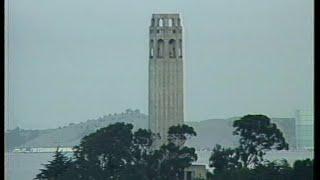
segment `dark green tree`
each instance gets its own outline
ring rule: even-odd
[[[155,136],[150,130],[140,129],[134,133],[133,139],[132,152],[133,162],[127,166],[127,167],[126,171],[121,175],[122,179],[135,179],[146,180],[150,179],[149,176],[151,177],[154,176],[154,170],[150,168],[150,165],[152,161],[152,155],[153,151],[151,150],[151,146],[153,142]]]
[[[312,180],[313,178],[313,160],[307,159],[303,160],[298,160],[294,162],[293,169],[292,178],[293,176],[295,180]]]
[[[173,143],[176,145],[181,147],[186,141],[192,137],[197,135],[193,128],[187,125],[183,124],[184,125],[179,125],[170,127],[168,131],[168,142]]]
[[[58,147],[53,157],[54,159],[47,164],[43,165],[45,166],[45,169],[40,169],[41,172],[38,174],[37,175],[35,179],[44,180],[57,180],[59,176],[63,174],[71,165],[71,161],[70,158],[66,157],[61,151],[60,152]]]
[[[278,179],[285,180],[290,180],[292,179],[291,172],[292,174],[292,169],[287,161],[288,160],[283,159],[281,160],[276,160],[271,162],[267,161],[263,164],[260,164],[255,168],[251,170],[254,179],[261,180],[280,180]]]
[[[237,168],[241,168],[243,166],[242,165],[239,161],[239,156],[236,150],[237,149],[227,148],[223,148],[221,145],[217,144],[214,148],[209,160],[209,165],[210,167],[214,167],[214,172],[215,174],[219,174],[225,171],[229,171]]]
[[[76,163],[75,161],[71,161],[71,163],[69,167],[61,174],[54,180],[68,180],[75,179],[79,180],[81,179],[86,179],[84,178],[83,178],[83,174],[84,174],[80,169],[76,167]],[[87,179],[89,179],[88,177]]]
[[[77,160],[78,168],[82,170],[83,174],[82,176],[91,179],[120,179],[122,174],[124,174],[128,166],[134,162],[134,157],[132,153],[133,149],[132,145],[133,139],[133,135],[132,131],[133,127],[131,124],[120,123],[116,123],[108,126],[108,127],[99,129],[96,132],[84,137],[81,141],[80,145],[75,147],[75,155]]]
[[[206,176],[207,180],[212,180],[214,177],[213,173],[209,171],[207,171]]]
[[[267,151],[274,149],[275,150],[279,150],[288,149],[288,143],[286,142],[282,132],[277,128],[276,124],[272,123],[268,117],[264,115],[247,115],[238,120],[234,121],[233,126],[235,129],[233,134],[240,136],[239,141],[239,146],[237,149],[241,161],[245,167],[254,167],[262,163],[264,159],[263,158]]]
[[[211,178],[207,178],[210,180],[289,180],[294,179],[291,175],[292,169],[289,165],[286,160],[276,160],[278,161],[273,161],[271,162],[267,161],[263,164],[259,164],[259,165],[252,169],[246,168],[248,167],[235,168],[223,171],[218,173],[214,173]]]
[[[214,168],[214,175],[216,179],[238,179],[242,177],[248,179],[256,177],[255,175],[270,172],[277,172],[276,167],[285,167],[285,165],[281,165],[265,161],[263,158],[267,151],[272,150],[277,150],[288,149],[288,145],[285,140],[281,131],[277,128],[276,124],[272,123],[268,117],[263,115],[247,115],[238,120],[234,121],[233,126],[235,129],[233,134],[239,136],[239,146],[234,148],[222,148],[219,144],[215,147],[209,161],[209,165]],[[250,169],[261,170],[261,173],[256,173]],[[285,170],[281,170],[275,174],[277,174],[285,172]]]
[[[254,179],[254,177],[252,173],[248,168],[244,167],[243,168],[237,169],[233,169],[226,171],[221,172],[216,174],[213,174],[211,178],[208,178],[208,180],[257,180],[259,179]]]
[[[162,145],[160,149],[153,150],[152,146],[155,136],[152,132],[148,130],[140,129],[133,133],[132,131],[133,127],[131,124],[120,123],[116,123],[110,125],[84,137],[79,145],[74,147],[74,156],[72,161],[64,159],[59,161],[55,160],[48,165],[37,178],[47,179],[51,178],[55,180],[66,180],[70,179],[87,180],[125,180],[129,179],[136,180],[178,180],[181,176],[184,169],[197,159],[194,148],[189,148],[180,144],[190,137],[196,135],[193,129],[184,125],[171,127],[169,133],[168,144]],[[69,162],[64,164],[61,162]],[[61,158],[59,153],[58,158]]]
[[[195,152],[195,148],[184,146],[185,141],[193,136],[196,136],[196,133],[192,127],[185,125],[176,125],[178,126],[173,126],[169,128],[168,135],[168,143],[161,146],[160,150],[156,151],[155,154],[157,157],[160,164],[158,167],[160,168],[158,172],[159,172],[159,176],[161,180],[178,180],[182,178],[183,174],[185,168],[191,166],[191,163],[197,160],[197,156]]]

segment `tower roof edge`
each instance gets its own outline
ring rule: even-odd
[[[152,16],[152,18],[179,18],[180,17],[180,13],[153,13]]]

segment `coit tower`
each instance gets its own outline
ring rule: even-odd
[[[159,134],[161,138],[160,143],[166,143],[167,138],[167,134],[169,127],[174,125],[183,124],[184,120],[183,87],[183,40],[182,35],[183,31],[179,14],[152,14],[151,24],[149,30],[149,84],[149,129],[153,132]]]

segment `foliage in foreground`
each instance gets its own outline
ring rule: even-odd
[[[274,150],[288,150],[288,144],[285,139],[281,131],[277,128],[276,124],[272,123],[270,119],[266,116],[262,115],[247,115],[238,120],[234,121],[233,126],[235,129],[232,134],[239,136],[239,145],[234,148],[224,148],[219,145],[216,145],[210,158],[210,166],[215,168],[215,173],[218,173],[222,171],[243,168],[241,167],[249,168],[253,168],[257,167],[261,165],[265,162],[264,157],[267,151]]]
[[[268,162],[263,165],[256,166],[253,170],[245,167],[228,170],[223,171],[215,174],[209,173],[208,176],[208,180],[294,180],[313,180],[313,160],[308,159],[295,161],[293,167],[289,166],[288,161],[284,160],[279,160],[271,162]]]
[[[75,150],[73,160],[66,158],[62,153],[57,150],[54,160],[47,165],[45,165],[46,169],[41,170],[35,179],[45,179],[64,180],[77,179],[94,180],[109,179],[124,180],[128,179],[139,180],[177,180],[181,178],[182,173],[185,168],[190,166],[192,162],[197,159],[195,149],[183,145],[186,139],[196,135],[192,127],[181,125],[170,127],[168,134],[168,143],[163,145],[158,149],[152,150],[152,144],[156,136],[148,130],[142,129],[132,133],[133,125],[122,123],[114,123],[105,128],[99,129],[98,131],[87,136],[82,139],[80,145],[74,147]]]
[[[45,169],[40,169],[41,173],[38,174],[35,179],[56,179],[60,176],[69,168],[71,164],[71,160],[64,155],[61,151],[60,152],[58,147],[53,157],[54,159],[47,164],[43,165],[45,166]]]
[[[133,126],[131,124],[119,123],[115,123],[99,130],[83,138],[79,146],[74,147],[75,151],[72,159],[68,158],[57,150],[53,160],[42,169],[35,179],[56,180],[68,180],[72,179],[87,180],[98,180],[102,179],[111,180],[180,180],[184,169],[197,159],[194,148],[184,146],[185,141],[189,138],[197,135],[193,128],[186,125],[173,126],[169,129],[168,136],[168,142],[157,149],[152,148],[153,142],[157,136],[149,131],[144,129],[140,129],[132,133]],[[267,151],[276,150],[288,149],[288,145],[285,140],[282,133],[273,122],[272,124],[267,116],[260,115],[248,115],[234,122],[234,135],[239,136],[239,146],[234,148],[225,148],[220,145],[216,145],[209,160],[209,165],[214,168],[214,173],[207,172],[207,180],[289,180],[293,179],[298,180],[309,180],[313,179],[313,160],[308,159],[296,161],[292,168],[285,159],[271,162],[263,158]]]
[[[285,159],[271,162],[264,159],[265,152],[272,150],[288,150],[288,145],[281,131],[277,128],[276,124],[272,123],[268,117],[263,115],[247,115],[238,120],[234,121],[233,126],[235,129],[233,134],[239,136],[239,145],[234,148],[225,148],[220,145],[216,145],[213,149],[209,162],[210,167],[214,168],[213,174],[208,172],[208,179],[221,180],[289,180],[293,179],[302,180],[309,180],[313,179],[313,161],[309,160],[310,159],[295,162],[294,167],[290,167],[288,163]]]

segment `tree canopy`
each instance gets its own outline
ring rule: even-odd
[[[263,115],[247,115],[238,120],[234,121],[233,126],[235,129],[233,133],[235,135],[240,136],[239,141],[239,146],[237,150],[244,166],[248,167],[249,166],[255,166],[263,162],[263,157],[267,151],[274,149],[275,150],[288,150],[289,147],[287,142],[286,142],[282,132],[275,123],[271,123],[271,120],[267,116]]]
[[[41,172],[37,175],[35,179],[40,179],[38,180],[47,179],[58,179],[59,175],[60,176],[70,167],[71,163],[71,159],[67,157],[60,151],[59,152],[59,148],[58,147],[53,157],[54,159],[47,164],[43,165],[45,166],[45,169],[40,169]]]
[[[237,151],[236,153],[236,149],[230,148],[223,148],[221,145],[217,144],[214,148],[212,153],[209,159],[209,165],[210,167],[214,167],[214,173],[221,173],[225,171],[229,171],[234,169],[241,168],[242,166],[242,165],[239,161],[239,157]]]
[[[208,173],[208,179],[221,180],[280,180],[278,179],[287,180],[295,179],[300,180],[309,180],[313,179],[313,162],[309,159],[296,161],[292,168],[285,159],[270,161],[264,159],[264,155],[271,150],[288,150],[288,145],[281,131],[267,116],[261,115],[247,115],[238,120],[234,121],[233,126],[235,129],[233,132],[234,135],[239,136],[239,142],[238,146],[231,148],[224,148],[220,145],[216,145],[213,149],[211,156],[209,160],[209,165],[214,168],[213,174]]]
[[[233,148],[222,148],[219,144],[215,147],[209,161],[210,161],[210,166],[215,168],[215,171],[220,171],[233,169],[241,167],[253,168],[263,163],[265,158],[263,158],[267,151],[273,150],[279,150],[288,149],[288,144],[285,140],[283,134],[276,124],[271,122],[271,121],[267,116],[263,115],[247,115],[233,122],[234,132],[233,130],[233,135],[239,136],[239,143],[237,147]]]
[[[98,180],[102,179],[111,180],[125,180],[129,179],[144,180],[178,180],[181,176],[184,169],[197,159],[194,148],[187,147],[180,143],[176,144],[177,141],[184,142],[187,137],[195,136],[196,134],[191,126],[181,125],[171,127],[168,133],[170,137],[167,144],[162,145],[159,149],[151,149],[156,135],[149,130],[139,129],[133,133],[133,124],[117,123],[110,125],[84,137],[81,141],[79,145],[74,147],[74,157],[72,161],[64,158],[57,152],[55,159],[47,165],[37,177],[43,179],[66,180],[72,178],[88,180]],[[57,170],[56,167],[63,168]],[[48,173],[53,171],[57,173]]]
[[[114,123],[82,138],[80,144],[74,147],[73,157],[68,159],[58,148],[54,155],[54,159],[44,166],[45,168],[37,175],[35,179],[48,180],[68,180],[72,179],[87,180],[125,180],[129,179],[136,180],[182,180],[184,169],[190,166],[198,158],[194,147],[185,146],[186,140],[197,135],[192,127],[185,125],[180,125],[169,127],[167,142],[158,148],[154,148],[154,142],[158,139],[156,135],[149,130],[143,129],[139,129],[133,133],[133,124],[118,123]],[[247,115],[238,120],[234,121],[233,125],[234,129],[233,134],[240,137],[238,146],[225,148],[220,145],[214,147],[209,161],[209,165],[214,168],[213,174],[209,172],[207,174],[207,179],[224,180],[289,180],[293,179],[302,180],[311,180],[313,177],[313,161],[309,159],[296,161],[292,168],[286,160],[268,161],[263,158],[267,151],[276,150],[288,149],[288,145],[285,140],[281,131],[267,116],[261,115]]]

